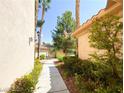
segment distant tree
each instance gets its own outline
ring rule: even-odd
[[[75,13],[76,23],[76,28],[77,30],[80,26],[80,0],[76,0],[75,9],[75,11],[76,15]],[[76,40],[76,54],[74,55],[78,56],[78,40]]]
[[[118,73],[116,65],[118,64],[120,59],[122,59],[122,25],[123,27],[122,22],[119,21],[119,19],[120,17],[109,15],[106,16],[99,19],[96,19],[92,26],[91,30],[90,28],[90,33],[89,37],[91,46],[100,50],[103,50],[104,52],[101,57],[104,57],[105,59],[106,60],[100,59],[103,61],[107,60],[106,61],[110,63],[113,70],[113,74],[119,78]]]
[[[38,25],[36,26],[40,27],[39,35],[38,44],[38,59],[40,56],[39,55],[41,42],[41,36],[43,23],[46,22],[44,20],[45,12],[50,8],[50,4],[51,0],[39,0],[39,6],[41,7],[42,11],[41,20],[38,21],[40,21]]]
[[[35,46],[36,48],[36,34],[37,36],[36,32],[37,22],[38,16],[38,12],[39,0],[35,0],[35,30],[34,34]],[[34,50],[34,58],[36,58],[36,50]]]
[[[76,29],[79,28],[80,24],[80,0],[76,0]]]
[[[75,41],[71,36],[72,31],[76,30],[75,29],[75,21],[72,16],[72,13],[70,11],[66,11],[61,17],[59,16],[58,15],[57,21],[57,25],[53,31],[52,32],[53,41],[54,49],[59,50],[61,49],[61,51],[62,49],[64,53],[67,54],[69,49],[74,49],[75,47]]]
[[[38,12],[39,0],[35,0],[35,27],[36,29],[38,15]]]

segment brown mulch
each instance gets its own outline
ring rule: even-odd
[[[74,82],[74,77],[70,76],[71,77],[67,77],[65,78],[63,74],[64,74],[63,65],[65,63],[61,62],[57,62],[56,65],[65,83],[67,87],[70,92],[71,93],[79,93],[76,87],[77,87]]]

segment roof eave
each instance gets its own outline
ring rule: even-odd
[[[77,38],[79,36],[76,36],[82,32],[82,30],[84,30],[91,26],[94,19],[102,17],[102,16],[107,14],[112,11],[121,4],[118,3],[116,4],[114,4],[113,7],[112,7],[108,10],[107,11],[102,13],[100,16],[98,14],[100,13],[97,14],[95,18],[92,19],[91,17],[91,21],[87,23],[87,21],[85,25],[85,22],[83,25],[82,23],[82,27],[81,25],[77,30],[72,33],[72,36]],[[98,16],[97,17],[97,15],[98,15]]]

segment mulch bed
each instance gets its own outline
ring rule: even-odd
[[[71,93],[79,93],[76,87],[77,87],[74,82],[74,78],[72,76],[68,77],[65,78],[63,74],[64,74],[63,65],[65,63],[61,62],[57,62],[56,65],[65,83],[67,87],[70,92]]]

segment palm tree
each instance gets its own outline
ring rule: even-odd
[[[80,0],[76,0],[76,10],[75,8],[76,12],[76,28],[77,30],[80,26]],[[76,56],[78,56],[78,40],[76,40]]]
[[[38,59],[39,57],[40,48],[41,38],[42,28],[44,21],[45,12],[50,8],[50,4],[51,0],[39,0],[40,5],[42,10],[41,21],[40,31],[39,34],[38,47]]]
[[[37,24],[38,12],[39,0],[35,0],[35,29],[34,36],[34,40],[37,40],[36,39],[36,28]],[[34,41],[35,45],[34,50],[34,59],[36,56],[36,52],[35,48],[36,46],[36,42]]]
[[[79,28],[80,24],[80,0],[76,0],[76,29]]]
[[[35,29],[36,27],[38,15],[38,12],[39,0],[35,0]]]

